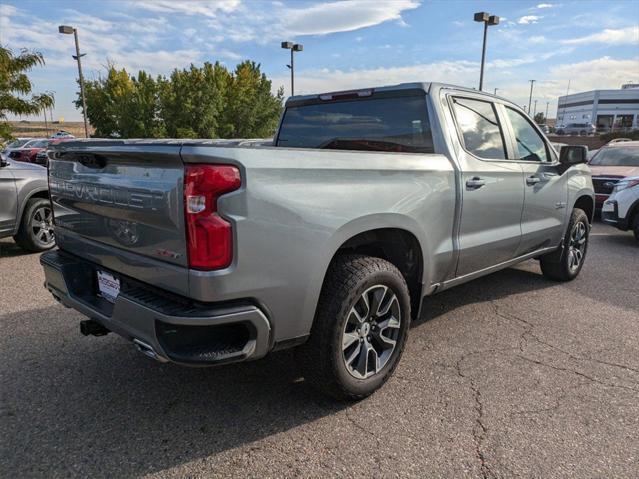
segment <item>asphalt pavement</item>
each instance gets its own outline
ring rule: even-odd
[[[297,373],[292,352],[285,351],[255,362],[213,369],[188,369],[155,362],[135,351],[132,345],[112,334],[99,338],[80,336],[78,313],[58,305],[45,290],[37,254],[24,254],[8,239],[0,242],[0,477],[382,477],[637,477],[639,473],[639,245],[631,235],[597,223],[593,229],[585,266],[577,280],[562,285],[543,278],[534,260],[425,299],[423,317],[413,325],[403,360],[390,382],[373,396],[356,404],[337,403],[316,393]]]

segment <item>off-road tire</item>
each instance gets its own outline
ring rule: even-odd
[[[46,209],[51,210],[51,205],[49,199],[39,198],[30,198],[27,202],[22,216],[17,234],[13,237],[15,242],[23,249],[30,252],[40,252],[50,249],[55,246],[55,241],[46,244],[38,240],[33,228],[32,223],[35,214],[40,210]]]
[[[401,358],[409,328],[411,315],[409,291],[404,277],[394,265],[381,258],[349,254],[337,256],[330,265],[322,288],[309,340],[305,345],[298,350],[305,379],[311,386],[339,400],[358,400],[367,397],[384,384],[392,374]],[[350,374],[344,359],[344,354],[342,345],[344,329],[351,310],[364,293],[372,287],[382,285],[387,287],[397,296],[401,317],[399,330],[394,349],[385,364],[377,373],[365,379],[359,379]]]
[[[543,275],[548,278],[558,281],[571,281],[577,277],[583,266],[586,257],[590,227],[588,217],[584,211],[576,207],[572,213],[563,243],[563,248],[548,254],[540,257],[540,265]],[[584,248],[579,265],[575,268],[570,268],[570,257],[569,253],[572,235],[578,223],[582,223],[585,227],[585,241]]]

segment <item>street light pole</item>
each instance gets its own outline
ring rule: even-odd
[[[536,114],[537,103],[538,101],[536,98],[534,101],[534,102],[533,119]]]
[[[534,82],[537,80],[529,80],[531,84],[529,100],[528,109],[528,114],[530,115],[532,99],[533,88]]]
[[[73,33],[75,42],[76,54],[74,57],[77,61],[78,65],[79,79],[81,94],[83,109],[83,113],[85,136],[87,139],[89,136],[88,129],[86,101],[84,87],[84,82],[81,63],[81,57],[85,55],[80,54],[79,42],[78,37],[77,29],[73,27],[67,26],[59,26],[59,33],[64,34],[69,34]]]
[[[545,116],[544,116],[546,124],[547,124],[548,112],[549,105],[549,101],[547,101],[546,104]]]
[[[298,52],[303,51],[303,44],[296,44],[286,41],[288,42],[281,42],[281,47],[284,49],[291,49],[291,58],[290,65],[287,65],[291,72],[291,96],[294,96],[294,52]]]
[[[485,60],[486,52],[487,38],[487,34],[488,26],[497,25],[499,22],[499,17],[494,15],[490,15],[486,12],[479,12],[474,14],[474,21],[479,22],[483,22],[484,24],[483,38],[482,53],[480,70],[479,91],[482,91],[483,87],[483,81]]]
[[[497,90],[498,92],[499,88],[494,88],[494,95],[497,95]]]

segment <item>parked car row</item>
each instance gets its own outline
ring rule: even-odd
[[[633,231],[636,238],[639,242],[639,141],[635,141],[625,138],[619,138],[611,141],[599,149],[589,151],[587,157],[591,171],[595,195],[595,207],[603,222],[614,226],[623,231]],[[553,147],[558,151],[568,144],[553,142]]]
[[[4,149],[0,153],[0,157],[5,161],[9,159],[30,163],[34,163],[46,166],[47,162],[46,152],[47,148],[60,142],[76,138],[69,133],[61,130],[50,137],[52,138],[18,138],[8,143]]]
[[[596,130],[595,125],[588,123],[569,123],[564,125],[563,124],[555,126],[555,134],[560,136],[563,135],[583,136],[595,134]]]

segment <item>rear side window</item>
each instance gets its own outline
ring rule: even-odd
[[[463,98],[453,98],[454,111],[455,117],[463,139],[465,149],[476,156],[486,159],[505,159],[506,155],[503,137],[503,131],[498,121],[493,103]]]
[[[527,119],[520,113],[506,106],[506,111],[514,132],[517,147],[520,160],[527,161],[540,161],[544,162],[549,161],[548,152],[546,145],[540,134],[536,131]]]
[[[421,95],[358,99],[343,101],[331,101],[287,107],[280,128],[276,146],[289,147],[402,152],[434,153],[430,124],[428,117],[425,95]]]

